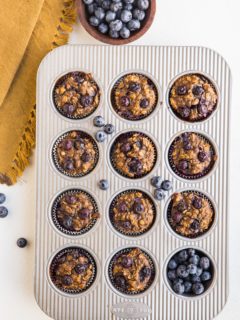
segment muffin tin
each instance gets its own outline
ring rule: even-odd
[[[49,53],[40,65],[37,81],[37,170],[36,232],[35,295],[38,305],[53,319],[144,319],[194,320],[211,319],[221,311],[227,301],[228,289],[228,170],[229,120],[231,85],[231,74],[228,66],[223,58],[210,49],[198,47],[159,47],[131,46],[125,47],[103,46],[82,46],[76,45],[60,47]],[[139,189],[149,194],[153,194],[153,188],[150,184],[150,179],[154,174],[173,181],[173,193],[183,190],[196,190],[210,196],[216,206],[217,218],[212,228],[202,237],[195,239],[183,239],[170,230],[166,223],[164,207],[169,203],[171,192],[162,203],[154,200],[157,216],[154,225],[144,236],[130,237],[117,232],[110,225],[108,209],[112,199],[116,194],[129,189]],[[70,177],[60,173],[54,164],[52,150],[54,142],[64,133],[71,130],[81,130],[93,136],[97,130],[93,125],[93,115],[81,120],[68,119],[58,113],[52,102],[52,90],[59,77],[71,71],[87,71],[92,73],[102,91],[101,102],[94,114],[104,116],[106,123],[112,123],[117,131],[103,143],[98,143],[99,153],[99,160],[95,170],[83,177]],[[169,109],[167,93],[172,81],[185,72],[204,74],[214,81],[219,91],[219,105],[213,115],[206,121],[199,123],[187,123],[177,119]],[[166,277],[166,265],[172,255],[184,247],[195,248],[202,251],[213,260],[214,269],[214,281],[205,294],[195,297],[186,297],[175,294],[169,287]],[[207,176],[200,179],[188,180],[176,176],[169,166],[167,155],[171,141],[182,131],[196,131],[207,136],[216,148],[218,162]],[[155,110],[150,116],[140,121],[127,121],[117,116],[110,104],[111,90],[115,80],[128,73],[151,74],[151,80],[157,84],[159,100]],[[139,131],[152,137],[157,149],[157,163],[150,174],[140,179],[130,179],[119,175],[111,166],[109,152],[112,144],[120,132]],[[100,206],[100,218],[95,227],[80,236],[65,234],[57,229],[51,219],[51,211],[53,200],[67,189],[82,189],[95,197]],[[116,252],[137,246],[151,257],[155,271],[155,277],[152,285],[143,293],[130,296],[120,292],[112,286],[108,271],[111,258]],[[55,255],[70,247],[79,247],[91,254],[96,264],[96,276],[90,288],[84,292],[76,294],[70,294],[57,289],[50,277],[50,266]],[[97,183],[102,179],[108,179],[110,187],[107,191],[100,190]]]

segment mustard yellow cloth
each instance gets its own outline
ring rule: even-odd
[[[53,48],[67,42],[68,34],[71,31],[72,25],[75,21],[75,13],[74,0],[0,0],[0,93],[0,183],[5,183],[10,185],[15,183],[29,162],[29,158],[35,141],[35,96],[36,74],[39,64],[43,57]]]

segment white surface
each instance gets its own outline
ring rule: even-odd
[[[239,318],[240,286],[240,243],[238,235],[240,222],[239,205],[240,157],[240,130],[239,126],[240,116],[239,100],[240,72],[240,46],[238,42],[240,26],[239,12],[240,8],[239,0],[203,0],[199,1],[185,0],[159,0],[157,14],[153,25],[147,34],[134,44],[171,45],[198,45],[210,47],[216,50],[224,56],[232,69],[233,83],[232,120],[231,124],[232,136],[230,160],[230,205],[229,209],[230,219],[230,293],[228,303],[223,311],[216,319],[221,320],[235,320]],[[8,320],[26,319],[42,320],[49,319],[39,308],[35,301],[33,293],[34,245],[34,191],[35,161],[32,157],[32,165],[27,169],[17,185],[10,187],[0,186],[0,192],[6,192],[8,199],[6,203],[10,213],[8,217],[0,220],[0,318]],[[96,43],[96,41],[83,31],[81,27],[76,26],[70,40],[71,43]],[[25,236],[29,241],[29,246],[24,249],[18,248],[15,243],[19,236]]]

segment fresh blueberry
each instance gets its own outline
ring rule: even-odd
[[[109,36],[112,38],[116,39],[119,38],[120,35],[118,31],[110,30],[109,32]]]
[[[95,1],[93,0],[83,0],[83,2],[87,5],[89,5],[93,3]]]
[[[65,275],[62,280],[63,284],[66,286],[70,286],[73,282],[73,280],[71,276],[67,275]]]
[[[192,290],[194,294],[199,295],[203,293],[204,291],[204,287],[202,283],[195,283],[194,285],[193,283]]]
[[[97,4],[95,3],[91,3],[93,4],[88,5],[87,9],[89,14],[92,15],[93,15],[95,10],[96,10],[97,6]]]
[[[104,23],[100,23],[99,27],[98,25],[98,29],[102,34],[106,34],[108,31],[108,25]]]
[[[129,4],[133,4],[135,0],[123,0],[124,3]]]
[[[106,138],[106,133],[104,131],[100,130],[96,132],[95,136],[97,141],[100,142],[104,142]]]
[[[104,118],[101,116],[96,116],[95,118],[94,116],[93,122],[94,126],[99,127],[103,127],[105,124]]]
[[[108,23],[115,20],[116,16],[116,13],[112,11],[107,11],[105,18],[106,22],[108,22]]]
[[[183,285],[184,285],[184,292],[186,293],[190,293],[192,289],[192,283],[189,281],[185,281]]]
[[[168,268],[171,270],[173,270],[177,268],[177,264],[176,260],[172,258],[169,262],[168,264]]]
[[[189,249],[188,250],[188,254],[190,257],[194,256],[196,252],[195,249],[191,248]]]
[[[117,32],[121,30],[122,26],[123,26],[122,21],[118,20],[113,20],[115,21],[111,21],[109,25],[111,30],[113,31],[117,31]]]
[[[108,180],[104,179],[103,179],[99,181],[99,188],[102,190],[107,190],[109,188],[109,184]]]
[[[184,278],[188,277],[189,273],[189,271],[188,271],[186,266],[184,265],[180,265],[177,269],[177,276],[180,278]]]
[[[111,134],[115,131],[115,127],[111,124],[107,124],[104,126],[104,130],[106,132],[104,133]]]
[[[201,276],[201,280],[204,282],[205,281],[207,281],[211,279],[211,275],[210,272],[206,271],[204,271]]]
[[[155,199],[160,201],[164,199],[166,195],[164,191],[164,190],[158,188],[158,190],[157,188],[154,192],[154,195]]]
[[[197,272],[197,266],[194,264],[190,264],[187,266],[187,270],[188,270],[190,275],[195,275]]]
[[[177,256],[178,261],[181,263],[187,261],[188,257],[188,254],[186,250],[183,250],[179,252]]]
[[[120,30],[120,34],[121,38],[126,39],[130,37],[130,30],[126,27],[125,26]]]
[[[118,3],[122,1],[123,0],[112,0],[113,3]]]
[[[176,275],[176,271],[174,270],[169,270],[167,274],[168,279],[171,281],[172,281],[176,280],[177,276]]]
[[[19,238],[17,241],[17,246],[21,248],[24,248],[27,244],[27,240],[24,238]]]
[[[121,13],[121,21],[125,23],[129,22],[132,18],[132,14],[131,11],[126,10],[122,10]]]
[[[182,295],[184,293],[185,289],[184,285],[179,282],[177,282],[173,285],[173,289],[177,294],[181,294]]]
[[[0,206],[0,218],[5,218],[8,214],[8,209],[6,207],[2,206]]]
[[[131,31],[135,31],[141,28],[139,27],[141,26],[139,20],[135,19],[133,19],[129,21],[127,25],[128,29]]]
[[[110,9],[111,1],[109,0],[103,0],[101,5],[104,10],[109,10]]]
[[[103,8],[99,7],[95,10],[95,12],[94,13],[96,17],[100,20],[102,20],[105,16],[105,12]]]
[[[156,187],[157,188],[161,188],[162,182],[162,178],[159,176],[155,176],[151,178],[151,182],[152,186]]]
[[[201,276],[202,272],[203,274],[203,269],[199,267],[197,267],[196,275],[199,276]]]
[[[110,6],[110,10],[114,12],[117,12],[122,9],[123,5],[122,2],[118,2],[116,3],[112,3]]]
[[[189,263],[192,264],[198,265],[200,260],[200,257],[198,255],[194,255],[189,258]]]
[[[205,257],[202,257],[200,260],[199,264],[201,268],[205,270],[209,269],[210,265],[210,261],[209,258]]]
[[[63,223],[63,225],[66,229],[70,229],[72,227],[72,223],[73,221],[71,216],[66,216],[63,220],[62,225]]]
[[[162,189],[166,191],[170,191],[172,188],[172,182],[168,180],[166,180],[162,182],[161,187]]]
[[[95,26],[93,27],[97,27],[100,23],[100,20],[96,17],[95,16],[91,16],[89,20],[90,25]]]
[[[142,10],[138,9],[134,9],[133,14],[133,18],[138,20],[140,21],[144,20],[145,16],[145,12]]]
[[[130,4],[125,4],[123,8],[124,9],[130,11],[134,10],[133,9],[133,5],[129,3]]]
[[[0,204],[3,204],[5,202],[6,198],[5,194],[1,193],[0,194]]]
[[[191,276],[191,281],[192,283],[196,283],[201,282],[200,276],[194,275]]]
[[[149,6],[149,0],[138,0],[137,3],[139,9],[143,10],[147,10]]]

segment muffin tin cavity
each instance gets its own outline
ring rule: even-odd
[[[70,189],[63,192],[55,198],[51,208],[51,217],[52,221],[57,229],[66,235],[75,236],[83,235],[92,229],[100,218],[99,208],[93,196],[89,193],[83,190],[79,189]]]
[[[66,74],[59,78],[55,84],[53,90],[52,95],[53,103],[57,111],[63,116],[70,119],[76,120],[83,119],[93,114],[98,107],[100,103],[101,96],[101,92],[100,88],[93,77],[91,73],[87,73],[80,71],[74,71]]]
[[[109,219],[111,224],[116,231],[121,234],[126,236],[133,237],[137,237],[143,235],[148,232],[152,228],[156,221],[156,207],[152,198],[148,194],[141,190],[137,189],[131,189],[120,192],[116,195],[111,202],[109,209]]]
[[[216,272],[215,265],[213,261],[209,256],[209,255],[202,251],[197,248],[187,247],[189,248],[184,248],[174,253],[168,260],[164,269],[166,282],[169,289],[176,295],[188,298],[200,297],[207,294],[211,288],[214,284],[216,276]]]
[[[174,80],[169,89],[167,98],[169,106],[173,113],[177,118],[185,121],[191,123],[197,122],[201,122],[207,119],[214,113],[218,106],[219,98],[219,92],[216,85],[205,75],[200,73],[186,73]]]
[[[186,131],[178,134],[172,141],[167,151],[167,160],[170,167],[175,174],[179,177],[183,179],[190,180],[195,180],[200,179],[205,177],[212,171],[215,166],[218,159],[216,148],[212,141],[205,135],[201,133],[197,132]]]
[[[54,256],[50,264],[49,269],[49,274],[52,284],[59,290],[64,293],[74,295],[82,293],[88,290],[93,284],[96,279],[97,273],[97,264],[94,258],[91,253],[87,250],[83,248],[76,246],[72,246],[61,250]]]
[[[115,171],[122,176],[131,179],[139,179],[144,177],[151,173],[156,165],[158,156],[157,152],[157,148],[155,144],[151,138],[146,134],[142,132],[138,131],[129,131],[121,134],[114,140],[111,146],[110,151],[110,162]]]
[[[151,256],[144,250],[140,248],[136,247],[129,247],[121,250],[114,254],[110,261],[108,265],[108,277],[112,286],[120,293],[129,296],[135,296],[144,293],[152,286],[156,276],[155,264]]]
[[[187,191],[182,191],[172,194],[170,201],[167,205],[165,214],[165,218],[166,222],[170,229],[175,234],[181,237],[189,239],[197,239],[207,234],[213,227],[215,223],[216,219],[216,210],[214,205],[212,201],[206,195],[201,192],[194,190],[185,190]]]
[[[157,108],[159,97],[158,89],[154,82],[151,78],[144,74],[140,73],[128,73],[121,76],[114,84],[111,90],[110,95],[111,104],[115,112],[123,119],[131,121],[137,121],[142,120],[150,116],[155,110]]]
[[[52,156],[53,162],[58,171],[63,174],[69,177],[75,178],[79,178],[87,175],[93,171],[97,164],[99,160],[99,149],[93,137],[84,131],[77,130],[73,130],[65,133],[60,136],[54,143],[52,149]]]

